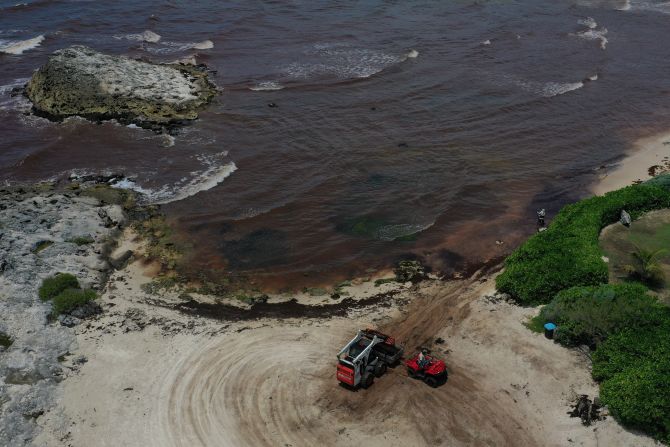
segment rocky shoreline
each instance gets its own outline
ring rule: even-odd
[[[109,256],[112,245],[126,222],[121,206],[105,204],[94,197],[73,191],[60,190],[52,185],[39,185],[34,187],[0,188],[0,312],[3,316],[0,322],[0,332],[6,334],[12,345],[0,349],[0,444],[8,446],[25,445],[36,433],[36,419],[50,409],[59,399],[58,384],[69,374],[59,359],[76,348],[76,339],[69,327],[90,316],[90,312],[64,316],[59,321],[49,322],[50,305],[39,300],[37,290],[44,278],[58,272],[73,273],[87,287],[99,291],[104,287],[111,268]]]
[[[154,275],[165,268],[160,237],[156,238],[151,225],[144,235],[135,233],[130,226],[160,219],[157,208],[136,205],[137,196],[131,192],[110,188],[108,176],[91,176],[69,183],[6,187],[0,189],[0,302],[0,334],[9,342],[0,344],[0,445],[15,446],[33,445],[36,437],[49,438],[48,442],[57,445],[67,440],[72,420],[52,411],[62,397],[62,380],[77,374],[88,359],[79,353],[81,337],[138,332],[150,325],[165,334],[210,332],[214,334],[226,329],[231,322],[251,322],[271,318],[326,318],[375,307],[386,308],[405,299],[396,295],[411,284],[383,284],[364,286],[353,295],[338,301],[327,295],[320,299],[309,293],[297,294],[297,298],[276,295],[250,301],[198,293],[184,293],[185,284],[177,283],[164,287],[161,277],[153,279],[126,267],[129,262],[144,263]],[[83,287],[94,290],[103,297],[55,318],[50,315],[51,305],[38,299],[38,289],[43,279],[58,273],[69,273],[76,276]],[[126,295],[123,300],[115,300],[118,293]],[[46,434],[42,433],[45,424],[50,426]]]

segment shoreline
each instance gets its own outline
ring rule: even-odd
[[[133,253],[129,263],[112,270],[102,287],[98,302],[104,312],[69,329],[54,322],[35,323],[67,334],[76,341],[59,357],[61,376],[49,395],[62,399],[34,412],[35,443],[42,446],[149,445],[161,446],[204,445],[244,446],[303,445],[349,445],[363,442],[373,447],[409,445],[563,445],[571,441],[583,446],[612,445],[655,446],[653,439],[624,430],[611,416],[589,428],[567,415],[578,395],[596,396],[598,391],[583,353],[561,347],[528,330],[524,324],[538,309],[516,306],[494,292],[498,265],[486,265],[466,278],[428,279],[416,284],[357,282],[343,288],[349,295],[338,299],[301,293],[269,297],[265,303],[242,303],[211,295],[185,292],[181,288],[151,289],[157,269],[146,261],[146,241],[126,228],[108,258],[115,259],[129,251]],[[408,379],[402,366],[393,369],[370,389],[353,393],[338,386],[334,376],[333,356],[358,328],[375,326],[401,339],[409,355],[418,346],[425,346],[446,360],[451,379],[436,390]],[[260,315],[260,310],[288,306],[287,312]],[[258,307],[251,318],[239,318],[239,313]],[[349,309],[340,308],[346,298],[357,302]],[[428,401],[438,402],[429,412],[422,403]],[[318,310],[332,305],[335,312]],[[88,204],[95,211],[101,203]],[[183,307],[199,310],[185,313]]]
[[[631,149],[611,169],[606,167],[597,171],[598,177],[591,186],[590,192],[596,195],[602,195],[610,191],[622,188],[636,182],[649,180],[656,175],[670,170],[670,131],[665,131],[653,135],[641,138],[633,142]]]

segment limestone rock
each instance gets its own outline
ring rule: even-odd
[[[133,123],[146,127],[171,124],[184,120],[197,119],[199,109],[209,102],[216,93],[216,87],[207,79],[207,73],[199,68],[182,64],[164,65],[131,59],[123,56],[106,55],[83,46],[73,46],[58,51],[51,56],[47,63],[34,73],[26,88],[26,93],[37,112],[54,119],[60,119],[75,115],[95,120],[116,119],[125,123]]]

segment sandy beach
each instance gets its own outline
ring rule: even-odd
[[[670,169],[670,132],[665,132],[639,139],[633,145],[627,156],[613,166],[604,168],[598,171],[598,179],[592,187],[593,194],[601,195],[609,191],[630,185],[635,182],[648,180],[652,177]]]

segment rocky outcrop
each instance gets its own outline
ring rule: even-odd
[[[164,126],[198,118],[199,110],[211,100],[216,92],[216,88],[208,79],[206,71],[199,67],[181,64],[158,64],[132,59],[122,56],[105,55],[83,46],[75,46],[55,52],[47,63],[34,73],[26,88],[26,94],[33,104],[36,113],[58,120],[71,116],[79,116],[94,120],[116,119],[126,124],[132,123],[145,127]]]
[[[16,447],[29,445],[39,430],[39,417],[54,406],[58,399],[58,383],[71,372],[62,363],[63,357],[76,347],[76,340],[71,327],[88,318],[95,317],[101,310],[97,303],[92,303],[73,310],[55,321],[49,319],[52,304],[40,301],[37,290],[43,279],[58,272],[73,273],[84,286],[96,289],[104,287],[110,268],[105,257],[106,246],[119,229],[107,227],[107,219],[120,215],[120,206],[101,203],[98,199],[70,190],[58,190],[50,186],[41,185],[34,188],[26,187],[0,188],[0,267],[0,332],[12,341],[0,353],[0,446]]]

